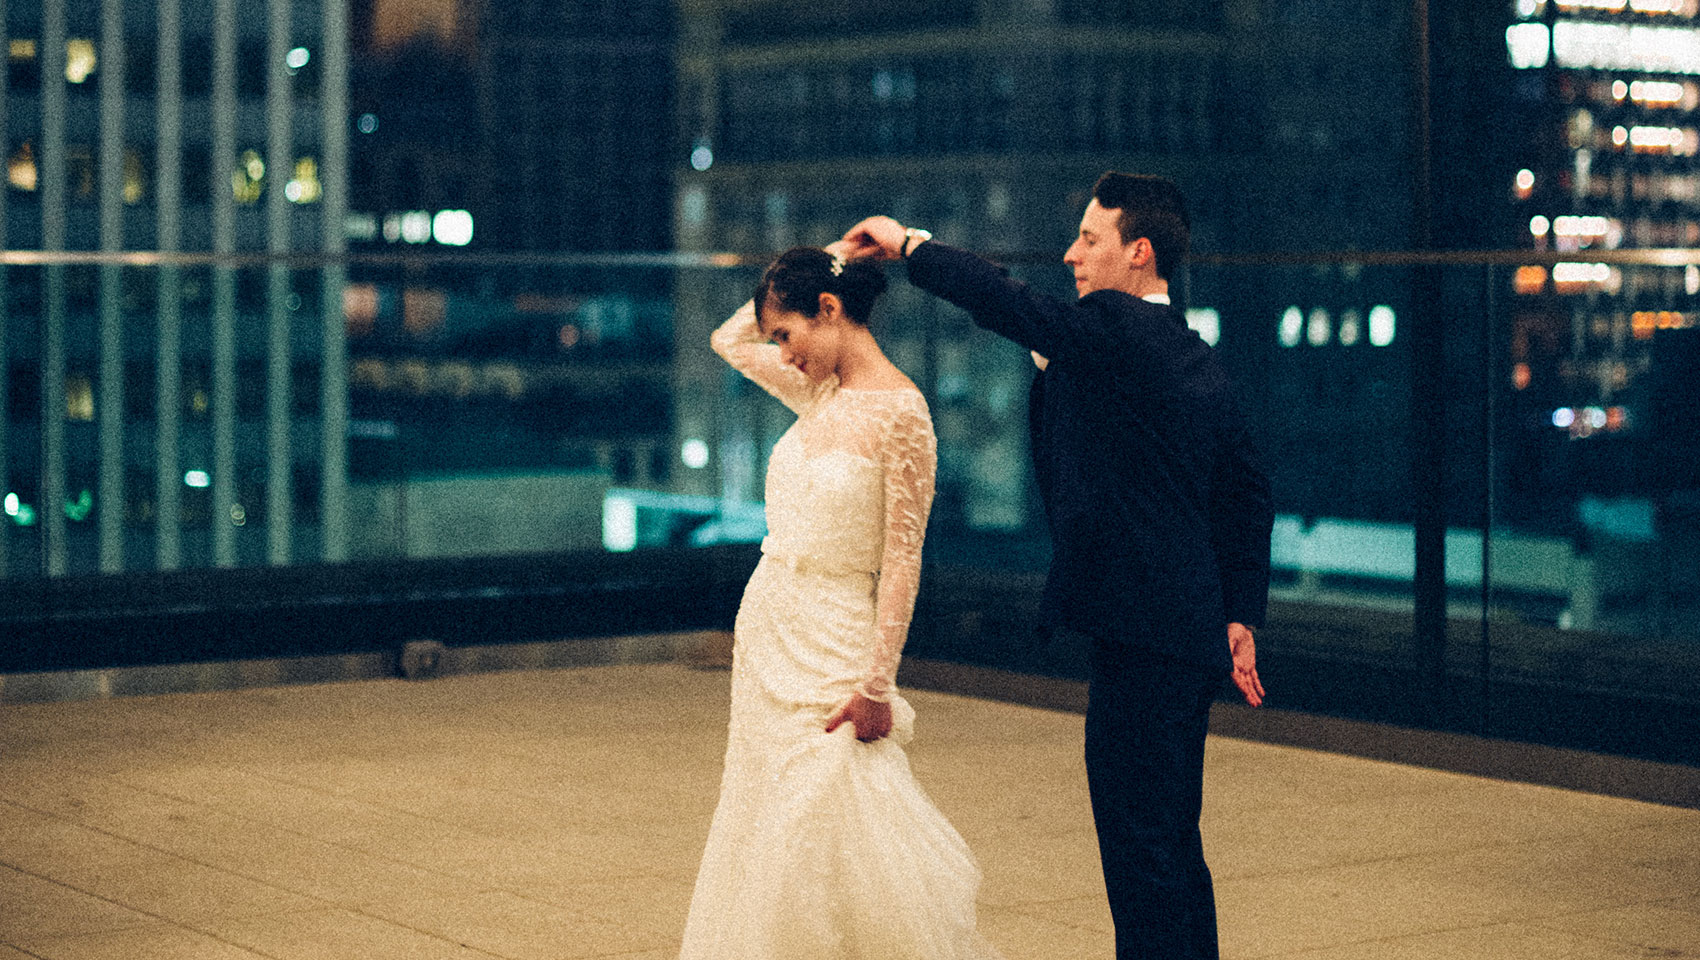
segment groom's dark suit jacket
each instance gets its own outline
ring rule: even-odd
[[[1069,304],[1035,292],[978,256],[930,240],[914,248],[907,262],[912,283],[968,311],[977,323],[1047,357],[1050,365],[1033,382],[1030,417],[1036,471],[1052,530],[1053,559],[1042,605],[1045,621],[1112,642],[1135,644],[1213,670],[1232,671],[1225,624],[1263,625],[1266,608],[1273,515],[1268,479],[1256,459],[1228,379],[1213,353],[1176,310],[1116,291],[1098,291]]]

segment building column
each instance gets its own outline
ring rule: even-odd
[[[97,498],[98,566],[102,573],[120,572],[124,567],[125,466],[124,431],[125,370],[122,330],[122,266],[107,263],[100,268],[99,299],[99,372],[96,382],[99,462],[96,484]],[[99,71],[99,212],[100,250],[110,253],[124,249],[123,222],[125,56],[123,0],[103,0]]]
[[[276,566],[288,565],[291,559],[292,519],[291,378],[292,349],[288,300],[292,286],[289,266],[275,258],[290,251],[290,204],[284,192],[293,170],[290,78],[286,65],[291,33],[291,0],[270,0],[268,5],[267,80],[267,173],[265,187],[268,253],[275,257],[268,266],[267,465],[266,506],[268,562]]]
[[[9,318],[7,282],[8,267],[0,265],[0,498],[13,492],[10,473],[7,467],[7,436],[9,421],[6,399],[9,395],[7,351],[6,347]],[[12,518],[0,512],[0,581],[9,576],[8,549],[11,536]],[[7,234],[9,188],[0,184],[0,250],[7,249],[9,241]],[[0,0],[0,50],[8,49],[10,40],[6,17],[6,0]],[[10,145],[6,110],[0,110],[0,145]],[[9,71],[0,70],[0,104],[7,103]]]
[[[157,276],[156,413],[155,461],[156,473],[156,568],[171,571],[181,566],[181,507],[182,473],[179,453],[181,414],[181,275],[178,266],[162,265]],[[157,0],[156,112],[155,197],[157,250],[168,253],[181,250],[181,43],[180,0]]]
[[[41,382],[42,452],[39,521],[42,526],[44,572],[49,576],[62,576],[67,570],[65,499],[65,345],[66,297],[64,265],[55,264],[44,267],[44,307],[40,372]],[[65,0],[42,0],[41,97],[42,110],[41,147],[38,155],[42,226],[42,249],[47,252],[64,251],[66,238],[66,148],[67,96],[65,88],[66,51]]]
[[[347,277],[347,265],[340,259],[346,250],[346,219],[348,204],[348,14],[345,2],[324,2],[320,107],[323,127],[320,172],[323,193],[321,203],[322,248],[328,259],[322,278],[321,465],[320,514],[325,562],[340,562],[348,559],[347,498],[347,452],[348,390],[343,295]]]
[[[230,515],[236,492],[235,423],[235,340],[236,284],[235,269],[230,260],[235,251],[235,213],[231,179],[236,160],[236,0],[214,0],[211,179],[214,253],[218,255],[213,272],[212,363],[213,448],[211,525],[215,566],[228,567],[236,565],[235,530]]]

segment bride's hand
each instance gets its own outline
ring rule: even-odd
[[[853,724],[857,739],[863,742],[877,741],[890,733],[892,726],[892,711],[889,703],[870,700],[857,693],[829,719],[825,732],[831,733],[846,721]]]

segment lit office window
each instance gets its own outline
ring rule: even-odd
[[[1370,341],[1373,346],[1384,347],[1392,344],[1395,338],[1396,318],[1395,312],[1391,306],[1377,305],[1369,312],[1369,331]]]
[[[1303,333],[1304,315],[1298,306],[1290,306],[1283,312],[1279,326],[1279,343],[1284,347],[1296,347],[1300,341]]]
[[[12,188],[28,192],[34,192],[38,186],[38,169],[32,143],[26,141],[8,156],[7,169],[8,183]]]
[[[445,210],[437,213],[432,219],[432,236],[438,243],[451,246],[466,246],[471,242],[474,232],[474,221],[471,213],[465,210]]]
[[[1354,346],[1359,340],[1362,334],[1362,317],[1359,311],[1355,309],[1346,309],[1341,316],[1337,336],[1341,346]]]
[[[312,157],[297,158],[291,180],[285,186],[285,196],[291,203],[308,204],[319,202],[322,198],[323,190],[319,177],[317,160]]]
[[[132,148],[126,148],[124,153],[123,174],[123,200],[128,205],[137,205],[146,197],[146,170],[140,153]]]
[[[67,498],[64,504],[65,517],[73,522],[83,522],[88,520],[91,516],[94,503],[92,490],[83,487],[76,495]]]
[[[690,469],[701,469],[707,467],[710,461],[710,450],[706,442],[699,438],[690,438],[683,442],[681,449],[681,459]]]
[[[231,179],[234,199],[241,204],[251,204],[259,201],[264,194],[264,181],[266,170],[264,160],[257,151],[251,149],[242,152],[237,168],[232,172]]]
[[[1506,34],[1509,58],[1512,66],[1518,69],[1539,69],[1547,66],[1551,47],[1548,28],[1541,23],[1521,23],[1509,27]]]
[[[1544,267],[1537,265],[1526,265],[1517,268],[1513,275],[1513,290],[1520,295],[1533,295],[1541,293],[1545,290],[1547,278],[1547,271]]]
[[[92,422],[95,415],[95,403],[91,380],[88,376],[80,374],[71,374],[66,377],[65,386],[66,416],[68,420],[80,422]]]
[[[1307,325],[1307,340],[1311,346],[1319,347],[1327,345],[1331,337],[1331,318],[1329,313],[1325,308],[1317,307],[1310,312]]]
[[[1220,335],[1220,316],[1218,310],[1211,308],[1190,308],[1185,311],[1185,317],[1188,327],[1198,333],[1202,340],[1213,347],[1218,343]]]
[[[1681,104],[1685,99],[1691,86],[1675,82],[1651,81],[1638,81],[1627,84],[1626,93],[1629,99],[1650,107],[1666,107]]]
[[[1661,73],[1700,74],[1700,29],[1582,21],[1560,21],[1551,30],[1551,53],[1561,67],[1609,70],[1634,70]],[[1513,32],[1539,24],[1520,24],[1510,28]],[[1534,67],[1545,66],[1544,53],[1541,63],[1527,65]],[[1513,51],[1513,66],[1525,66],[1518,63]]]
[[[83,38],[73,38],[67,41],[65,76],[67,81],[74,84],[82,84],[97,70],[98,58],[94,41]]]

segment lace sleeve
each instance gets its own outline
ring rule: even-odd
[[[715,352],[746,377],[780,400],[793,411],[800,413],[815,391],[804,374],[780,360],[780,347],[767,341],[758,328],[753,300],[745,303],[711,335],[711,345]]]
[[[869,700],[890,701],[895,694],[897,669],[910,625],[920,581],[922,547],[935,490],[936,438],[923,401],[917,396],[914,406],[905,406],[881,439],[880,458],[884,473],[885,533],[877,596],[877,633],[867,674],[855,689]]]

